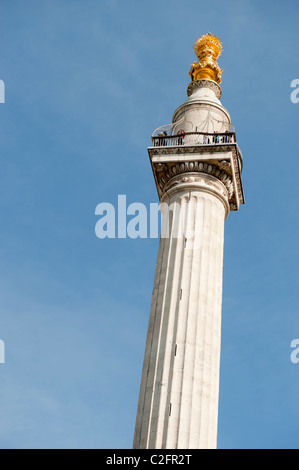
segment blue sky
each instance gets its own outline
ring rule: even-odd
[[[153,130],[171,121],[174,110],[185,101],[190,65],[195,59],[192,45],[198,37],[209,31],[221,38],[224,48],[219,64],[223,70],[221,102],[230,112],[244,160],[243,180],[246,204],[227,218],[225,230],[223,313],[218,442],[218,448],[298,448],[299,387],[299,365],[290,361],[290,342],[299,336],[298,294],[298,190],[297,177],[299,104],[290,102],[290,82],[298,77],[298,1],[204,1],[71,0],[37,1],[1,0],[0,77],[5,82],[6,102],[0,105],[0,313],[0,338],[5,342],[6,364],[0,364],[0,448],[131,448],[133,435],[146,334],[158,245],[158,239],[98,239],[95,235],[95,207],[102,202],[117,203],[117,194],[126,194],[128,203],[138,201],[147,205],[158,200],[147,152]]]

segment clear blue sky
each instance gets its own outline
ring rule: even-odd
[[[6,364],[0,364],[0,448],[131,448],[158,245],[158,239],[98,239],[95,235],[95,206],[101,202],[116,203],[118,194],[126,194],[128,202],[157,203],[157,195],[147,153],[151,134],[158,126],[171,122],[173,112],[186,98],[190,65],[195,59],[192,45],[199,36],[209,31],[221,38],[224,50],[219,62],[223,71],[221,103],[230,111],[244,159],[243,176],[246,204],[227,218],[225,233],[223,311],[218,448],[298,448],[299,389],[299,365],[290,361],[290,342],[299,335],[298,288],[298,104],[290,102],[291,80],[299,78],[298,57],[298,1],[234,0],[187,1],[87,0],[1,0],[0,75],[6,86],[6,103],[0,105],[0,337],[6,345]]]

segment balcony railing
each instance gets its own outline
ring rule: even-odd
[[[201,145],[215,145],[222,144],[236,143],[235,134],[234,132],[216,133],[190,132],[185,132],[174,135],[167,135],[166,133],[160,132],[158,135],[152,136],[152,142],[154,147],[161,146],[180,146],[187,145],[185,146]]]

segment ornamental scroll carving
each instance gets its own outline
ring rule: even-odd
[[[227,195],[229,202],[232,202],[234,191],[233,183],[229,174],[219,168],[218,166],[207,163],[192,161],[194,162],[184,162],[167,165],[160,163],[158,172],[156,173],[158,186],[162,194],[173,186],[178,184],[181,182],[189,182],[200,181],[200,175],[197,173],[203,173],[211,175],[221,181],[226,189]],[[213,181],[205,180],[207,184],[213,185]],[[195,173],[195,175],[188,175],[185,173]]]

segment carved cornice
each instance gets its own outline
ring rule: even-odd
[[[192,95],[194,91],[195,91],[200,88],[204,88],[203,87],[211,89],[215,94],[218,99],[220,99],[222,94],[222,91],[220,86],[215,82],[211,80],[195,80],[197,81],[193,81],[188,85],[187,92],[188,97]]]
[[[193,145],[189,146],[185,145],[184,146],[154,147],[149,147],[148,150],[151,155],[176,155],[192,153],[200,154],[213,153],[215,154],[230,151],[236,150],[236,144],[225,144],[223,145],[219,144],[216,145]]]

